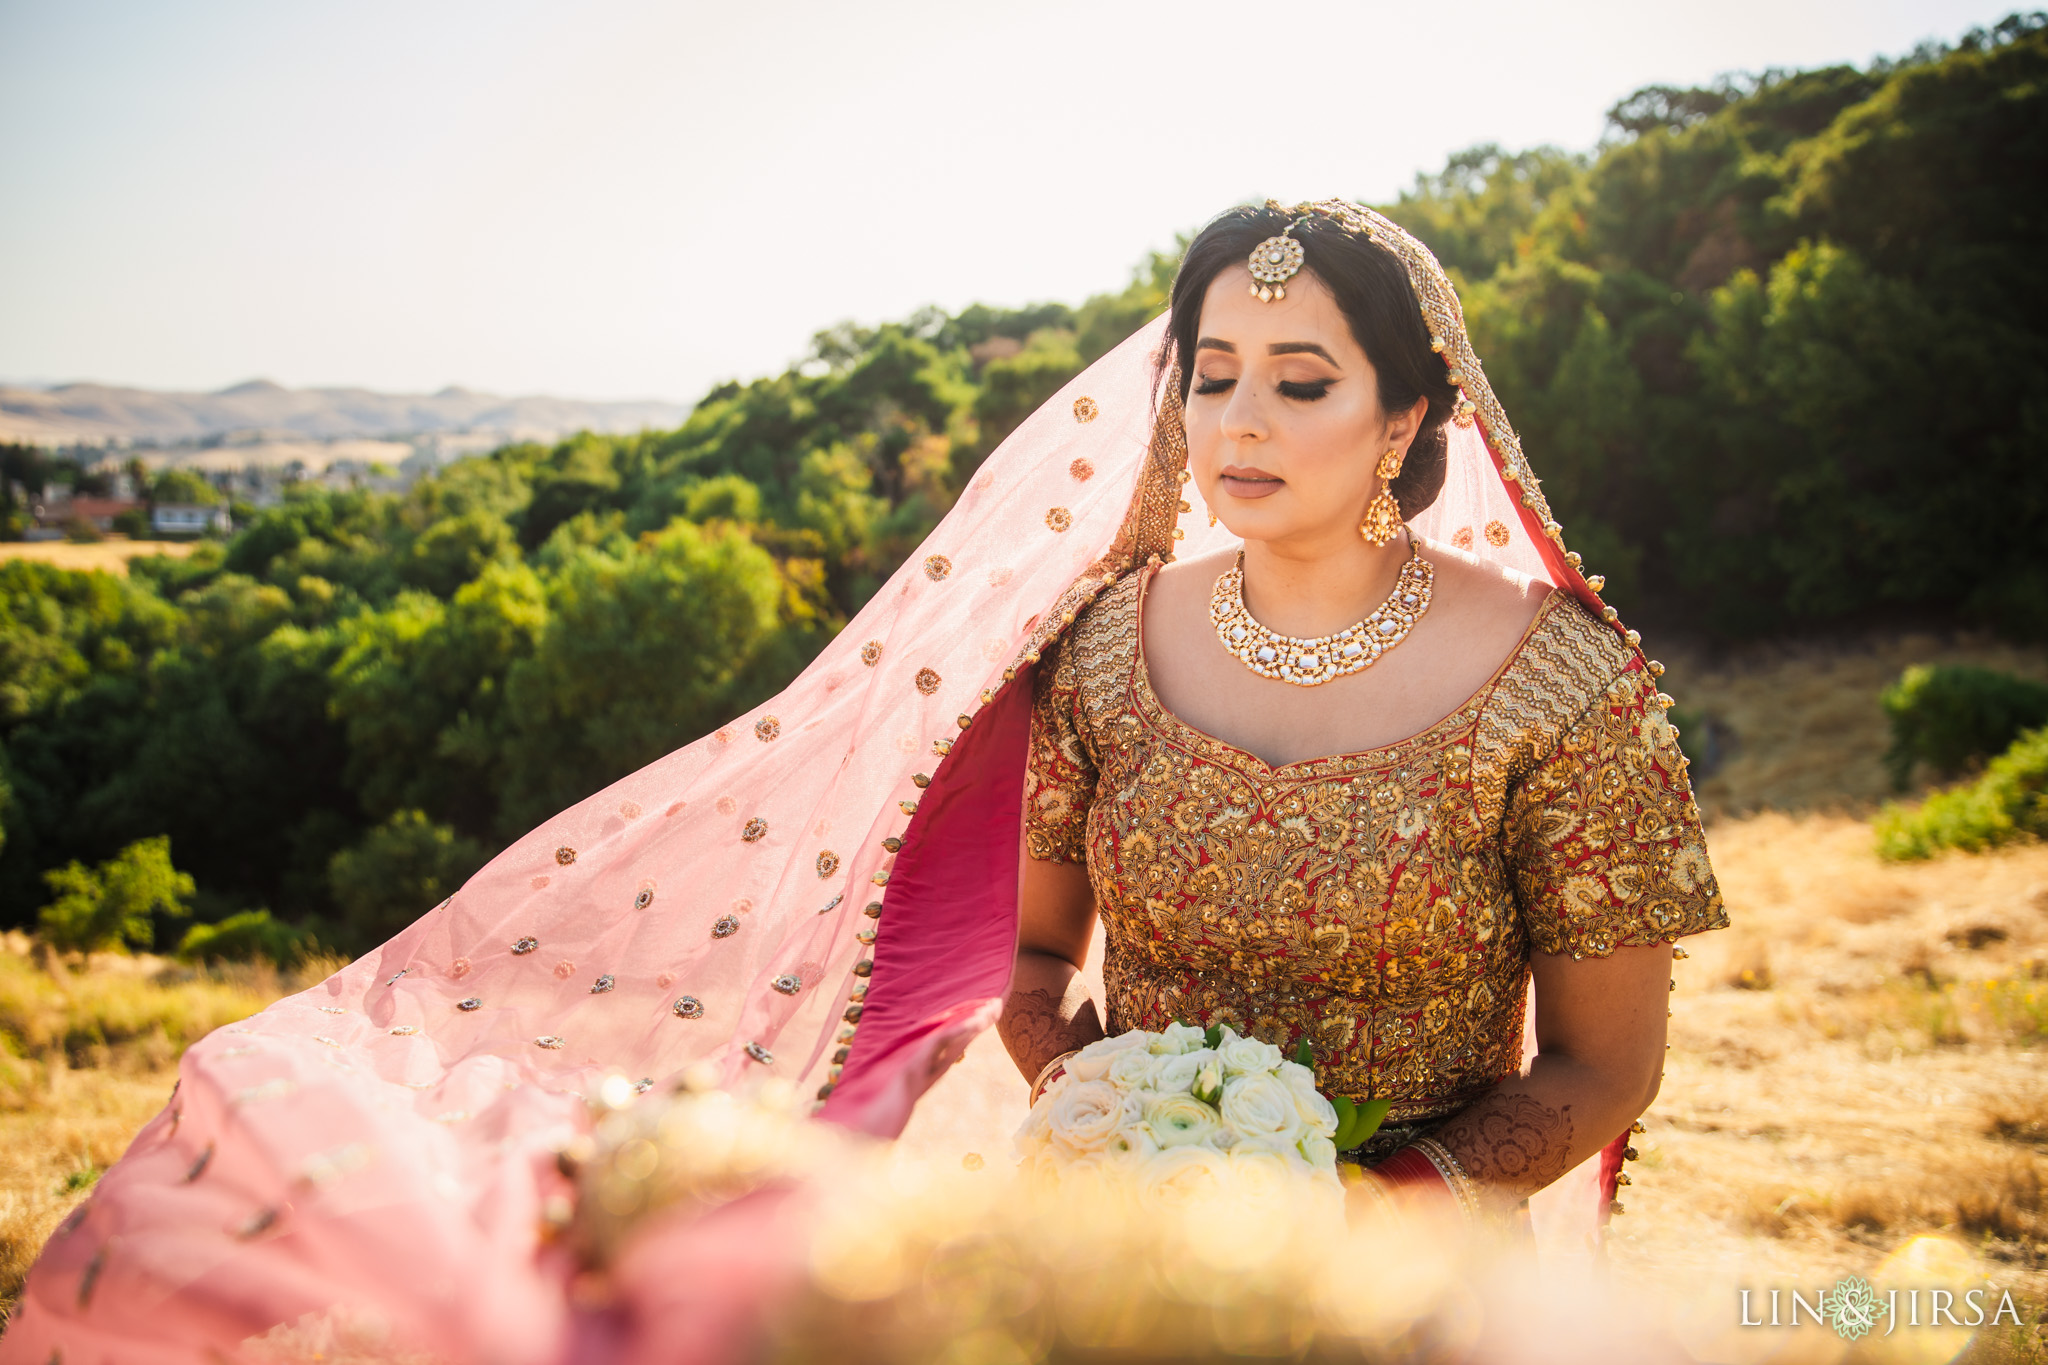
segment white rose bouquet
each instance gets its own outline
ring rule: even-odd
[[[1359,1105],[1317,1092],[1307,1043],[1289,1061],[1275,1045],[1239,1035],[1225,1025],[1202,1029],[1175,1022],[1159,1033],[1137,1030],[1094,1042],[1066,1061],[1063,1074],[1048,1085],[1017,1134],[1019,1160],[1027,1170],[1050,1176],[1124,1174],[1142,1196],[1172,1200],[1237,1177],[1261,1186],[1289,1173],[1319,1178],[1335,1185],[1336,1152],[1360,1144],[1377,1129],[1390,1104],[1382,1099]]]

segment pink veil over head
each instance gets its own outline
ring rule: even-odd
[[[566,1266],[541,1246],[544,1207],[566,1192],[552,1154],[586,1125],[584,1099],[610,1076],[651,1087],[703,1066],[736,1091],[777,1082],[816,1096],[821,1118],[885,1138],[901,1132],[916,1102],[999,1012],[1014,959],[1023,774],[1033,664],[1091,597],[1150,558],[1226,544],[1183,500],[1185,441],[1176,386],[1156,382],[1164,319],[1148,325],[1049,399],[990,456],[928,540],[789,688],[759,708],[562,812],[505,850],[449,900],[328,980],[190,1048],[173,1099],[44,1249],[0,1360],[184,1361],[332,1355],[351,1333],[450,1360],[557,1361],[573,1335]],[[1377,213],[1332,200],[1315,206],[1399,254],[1465,403],[1450,429],[1447,483],[1415,529],[1574,593],[1611,623],[1563,539],[1470,345],[1452,285],[1423,245]],[[1622,1139],[1533,1201],[1545,1245],[1585,1246],[1604,1221]]]

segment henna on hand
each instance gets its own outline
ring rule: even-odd
[[[1066,1052],[1075,1051],[1105,1036],[1094,1001],[1078,980],[1062,998],[1043,988],[1011,993],[996,1027],[1017,1067],[1027,1080],[1035,1078],[1048,1062]]]
[[[1449,1151],[1489,1199],[1512,1204],[1559,1179],[1571,1166],[1573,1128],[1569,1103],[1553,1109],[1529,1094],[1494,1091],[1455,1116],[1432,1136]]]

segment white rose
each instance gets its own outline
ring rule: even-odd
[[[1148,1047],[1154,1035],[1141,1031],[1133,1031],[1113,1037],[1095,1040],[1064,1063],[1065,1073],[1082,1081],[1099,1081],[1105,1078],[1116,1055],[1128,1049]]]
[[[1146,1107],[1145,1121],[1154,1141],[1162,1150],[1203,1143],[1218,1129],[1217,1111],[1184,1093],[1162,1093],[1152,1097]]]
[[[1289,1194],[1300,1171],[1287,1154],[1265,1148],[1255,1143],[1246,1143],[1233,1150],[1228,1161],[1228,1176],[1240,1195],[1253,1200],[1276,1200]]]
[[[1151,1050],[1155,1053],[1168,1056],[1192,1052],[1205,1046],[1206,1035],[1204,1030],[1176,1022],[1168,1025],[1162,1033],[1155,1036],[1151,1044]]]
[[[1283,1062],[1278,1076],[1294,1098],[1299,1116],[1307,1127],[1325,1137],[1334,1137],[1338,1123],[1337,1115],[1330,1101],[1316,1089],[1312,1071],[1291,1062]]]
[[[1220,1062],[1210,1061],[1201,1066],[1189,1088],[1190,1094],[1206,1103],[1213,1105],[1220,1101],[1224,1077]]]
[[[1278,1137],[1290,1144],[1299,1140],[1304,1130],[1294,1096],[1287,1086],[1269,1074],[1238,1076],[1226,1083],[1219,1109],[1223,1120],[1246,1137]]]
[[[1154,1088],[1164,1092],[1186,1092],[1191,1091],[1201,1070],[1216,1060],[1216,1054],[1203,1048],[1190,1052],[1161,1058],[1152,1083]]]
[[[1163,1152],[1146,1162],[1139,1172],[1139,1195],[1146,1201],[1157,1205],[1176,1206],[1216,1193],[1229,1159],[1205,1146],[1197,1144],[1177,1147]]]
[[[1330,1137],[1315,1132],[1300,1138],[1297,1149],[1310,1166],[1319,1171],[1334,1174],[1336,1170],[1336,1149]]]
[[[1279,1047],[1255,1039],[1240,1037],[1226,1028],[1223,1038],[1216,1051],[1227,1075],[1260,1075],[1272,1073],[1281,1065],[1283,1059]]]
[[[1069,1154],[1079,1155],[1100,1151],[1125,1121],[1124,1096],[1112,1085],[1102,1081],[1076,1081],[1045,1097],[1050,1101],[1049,1130],[1051,1140]]]
[[[1116,1053],[1111,1062],[1107,1077],[1109,1081],[1127,1090],[1147,1089],[1152,1086],[1163,1060],[1148,1050],[1133,1047]]]
[[[1142,1122],[1121,1126],[1104,1147],[1104,1154],[1110,1157],[1134,1160],[1143,1160],[1154,1156],[1161,1150],[1148,1125]]]

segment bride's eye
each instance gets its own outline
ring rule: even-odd
[[[1283,381],[1278,386],[1278,391],[1285,397],[1306,401],[1316,401],[1326,396],[1331,386],[1332,381],[1321,381],[1303,382]]]
[[[1196,386],[1194,392],[1198,395],[1209,395],[1225,392],[1234,385],[1235,380],[1228,378],[1214,378],[1202,377]]]

